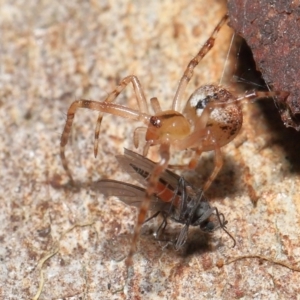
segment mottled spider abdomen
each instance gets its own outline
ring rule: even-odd
[[[221,87],[213,85],[206,85],[199,88],[190,96],[183,113],[188,120],[195,126],[196,125],[196,121],[202,114],[205,107],[210,104],[213,109],[210,114],[206,124],[206,127],[210,129],[211,136],[210,139],[214,139],[216,141],[206,144],[210,144],[209,149],[205,148],[205,150],[213,150],[215,142],[220,147],[225,145],[235,138],[239,131],[242,125],[243,119],[242,111],[240,106],[237,102],[230,104],[229,103],[237,100],[228,90]]]

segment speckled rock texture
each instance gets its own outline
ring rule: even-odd
[[[147,98],[157,96],[163,108],[169,108],[179,79],[188,62],[203,44],[226,11],[226,3],[218,1],[165,1],[13,1],[2,0],[0,7],[0,154],[1,172],[0,195],[0,299],[272,299],[296,299],[299,292],[300,275],[299,271],[300,247],[299,243],[300,185],[299,137],[294,130],[284,128],[272,101],[243,105],[244,123],[242,131],[235,140],[223,148],[224,167],[207,193],[210,203],[224,213],[228,222],[227,228],[237,241],[236,247],[232,249],[232,241],[220,230],[209,237],[204,237],[196,228],[191,231],[185,248],[177,252],[164,242],[155,240],[151,233],[156,227],[155,222],[145,225],[134,260],[134,270],[127,276],[124,260],[128,247],[137,212],[115,198],[107,199],[89,186],[102,177],[132,182],[129,176],[121,171],[114,156],[123,153],[123,147],[134,149],[132,138],[133,131],[139,124],[118,117],[104,116],[102,127],[98,158],[93,157],[93,139],[97,113],[80,109],[76,114],[71,138],[66,148],[66,155],[77,186],[70,187],[59,157],[59,145],[68,107],[76,98],[102,100],[125,75],[134,74],[139,77]],[[230,76],[221,77],[233,31],[226,25],[220,32],[215,47],[198,67],[185,95],[187,99],[197,86],[207,83],[225,83],[233,90]],[[213,168],[213,153],[204,153],[195,172],[186,174],[195,185],[201,186]],[[116,102],[133,108],[136,104],[132,89],[128,87]],[[169,224],[166,235],[178,234],[178,227]],[[225,66],[227,71],[234,68],[233,53]],[[153,160],[159,158],[154,150],[150,156]],[[189,151],[182,156],[188,158]]]

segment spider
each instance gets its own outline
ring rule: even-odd
[[[204,195],[203,191],[194,187],[183,178],[167,169],[160,175],[155,193],[151,197],[150,210],[155,212],[151,217],[144,221],[144,223],[161,214],[164,220],[156,231],[156,236],[166,228],[167,224],[167,219],[169,218],[178,223],[184,224],[174,245],[176,250],[180,250],[187,240],[189,226],[199,226],[200,230],[205,233],[211,233],[220,228],[224,230],[234,242],[233,248],[236,244],[235,240],[225,227],[227,223],[223,214],[218,211],[217,207],[211,207]],[[117,196],[122,201],[127,204],[138,208],[145,196],[146,190],[138,186],[114,180],[99,180],[93,184],[92,188],[107,196]],[[116,157],[124,171],[128,173],[142,184],[146,185],[151,173],[155,167],[156,163],[128,149],[124,149],[124,155]],[[213,214],[216,218],[216,223],[211,217]]]
[[[157,97],[151,98],[150,103],[155,115],[149,113],[145,95],[137,77],[133,75],[126,76],[103,102],[82,99],[73,102],[68,110],[66,123],[61,137],[60,152],[62,164],[70,179],[73,184],[72,174],[69,169],[65,155],[65,149],[76,111],[80,108],[95,110],[100,112],[97,122],[95,133],[94,153],[96,157],[98,149],[98,140],[103,113],[107,113],[136,121],[142,121],[147,127],[137,127],[134,132],[133,140],[135,147],[138,147],[140,133],[145,134],[145,143],[142,155],[147,156],[149,147],[157,144],[160,160],[153,170],[149,179],[145,197],[141,204],[136,227],[132,241],[137,241],[141,226],[145,220],[145,213],[148,209],[151,201],[151,195],[155,193],[156,186],[161,173],[168,167],[171,149],[178,151],[189,149],[195,150],[188,166],[173,166],[177,168],[195,168],[199,158],[202,152],[213,150],[215,154],[215,165],[212,173],[207,180],[203,187],[203,191],[207,190],[217,175],[223,164],[221,152],[221,147],[227,144],[235,138],[241,128],[243,116],[239,102],[253,100],[258,98],[275,97],[286,98],[290,93],[282,91],[256,91],[246,92],[243,96],[237,97],[220,85],[204,85],[195,90],[188,100],[182,113],[178,112],[187,85],[191,79],[195,68],[213,46],[217,35],[221,28],[228,20],[227,14],[222,17],[211,35],[196,55],[188,64],[179,82],[170,110],[162,111]],[[138,110],[112,103],[130,82],[132,84],[137,101]],[[133,242],[129,253],[127,265],[131,265],[131,257],[134,252],[135,242]]]

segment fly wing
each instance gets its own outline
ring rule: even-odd
[[[126,183],[120,181],[110,180],[100,180],[92,184],[91,188],[107,196],[115,196],[128,205],[133,206],[139,208],[141,203],[145,197],[145,189],[138,186]],[[151,198],[150,210],[155,211],[163,211],[167,210],[170,204],[163,202],[158,196],[154,194]]]
[[[186,224],[181,230],[176,242],[175,247],[176,250],[180,250],[178,249],[182,248],[186,241],[188,236],[189,225]]]
[[[123,169],[135,179],[143,185],[147,185],[147,181],[154,168],[156,165],[156,163],[150,160],[145,157],[125,148],[124,149],[124,155],[116,156],[116,157],[120,164]],[[174,190],[176,189],[180,176],[174,173],[169,170],[165,170],[160,176],[160,180],[162,184],[169,185]]]

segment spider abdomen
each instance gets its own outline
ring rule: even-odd
[[[212,138],[216,140],[216,142],[220,147],[225,145],[229,143],[230,141],[234,139],[239,132],[242,126],[243,118],[241,107],[235,104],[228,104],[225,108],[219,107],[215,108],[210,115],[209,119],[207,123],[207,127],[211,130],[212,134]]]
[[[236,99],[229,91],[219,86],[213,85],[206,85],[197,89],[190,97],[184,110],[184,114],[191,123],[196,124],[198,119],[200,118],[205,108],[209,105],[213,108],[209,115],[206,125],[210,133],[205,143],[208,146],[204,147],[206,151],[213,150],[216,144],[220,147],[225,145],[235,138],[241,128],[243,120],[242,110],[239,104],[235,103]]]

